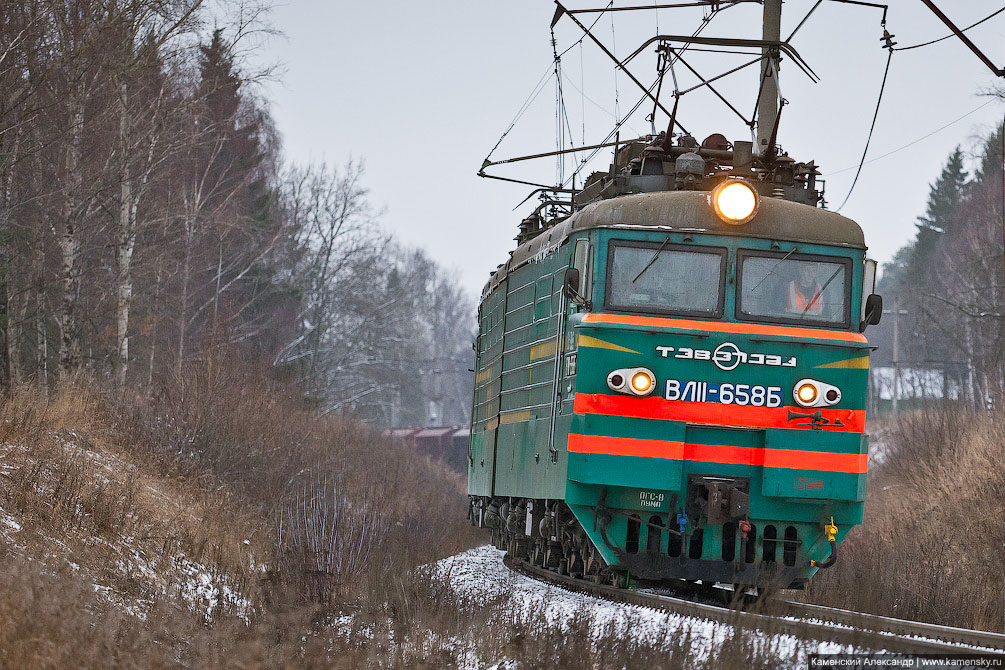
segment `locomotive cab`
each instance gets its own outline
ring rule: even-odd
[[[878,319],[882,302],[873,294],[875,263],[866,259],[861,229],[851,220],[801,202],[763,195],[739,180],[723,179],[707,190],[659,190],[599,199],[519,247],[488,284],[481,306],[469,487],[474,522],[491,527],[497,544],[528,560],[576,574],[652,580],[687,579],[769,587],[797,587],[836,558],[837,545],[852,526],[862,522],[868,454],[864,423],[870,346],[861,331]]]

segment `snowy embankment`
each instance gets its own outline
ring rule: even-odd
[[[35,565],[42,575],[67,578],[67,584],[85,585],[102,599],[129,615],[144,621],[156,603],[177,604],[209,623],[224,613],[249,623],[255,609],[241,587],[251,580],[234,578],[213,559],[222,551],[210,541],[208,533],[200,536],[197,529],[207,525],[200,506],[191,504],[193,493],[168,477],[147,472],[124,451],[116,451],[72,430],[41,432],[33,442],[0,442],[0,553],[5,562],[0,569],[10,571],[17,561]],[[247,575],[260,576],[266,567],[256,562],[248,539],[230,551],[248,563]],[[201,544],[200,556],[193,555],[187,545]]]
[[[735,631],[731,625],[630,604],[616,603],[586,594],[569,591],[511,571],[503,563],[504,552],[487,545],[439,561],[434,567],[437,575],[445,581],[458,599],[474,604],[507,602],[515,616],[536,614],[544,617],[549,624],[565,626],[575,617],[587,616],[591,622],[590,633],[595,639],[604,636],[633,637],[641,646],[658,645],[670,638],[686,639],[690,655],[699,658],[709,658],[736,634],[747,636],[745,647],[756,649],[759,655],[776,658],[781,666],[804,664],[807,653],[837,653],[850,650],[839,644],[806,640],[783,634],[770,635],[757,631]],[[507,667],[505,659],[493,659],[497,667]]]

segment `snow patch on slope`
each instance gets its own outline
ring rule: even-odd
[[[511,571],[503,563],[504,552],[487,545],[439,561],[433,566],[436,575],[447,583],[457,597],[475,604],[508,597],[518,610],[524,613],[540,612],[549,623],[565,625],[576,615],[585,611],[591,616],[591,634],[595,640],[605,634],[634,637],[638,642],[657,644],[676,632],[690,637],[692,651],[700,657],[710,655],[734,634],[731,625],[630,604],[616,603],[589,595],[566,590]],[[802,640],[790,635],[769,635],[754,631],[746,631],[753,645],[778,658],[781,668],[791,663],[793,668],[804,664],[808,653],[839,653],[852,650],[834,643]],[[501,670],[510,666],[505,659],[494,665]]]

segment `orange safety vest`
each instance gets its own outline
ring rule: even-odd
[[[815,286],[813,295],[809,298],[804,295],[799,288],[796,281],[789,282],[788,301],[788,311],[803,314],[821,315],[823,309],[822,290],[818,284]]]

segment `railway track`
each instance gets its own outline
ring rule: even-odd
[[[810,604],[779,600],[768,601],[767,613],[747,611],[653,592],[619,588],[587,582],[513,559],[507,554],[504,560],[509,569],[569,590],[585,593],[609,600],[755,629],[771,634],[785,634],[848,645],[860,649],[905,653],[1005,653],[1005,634],[957,628],[880,616]]]

